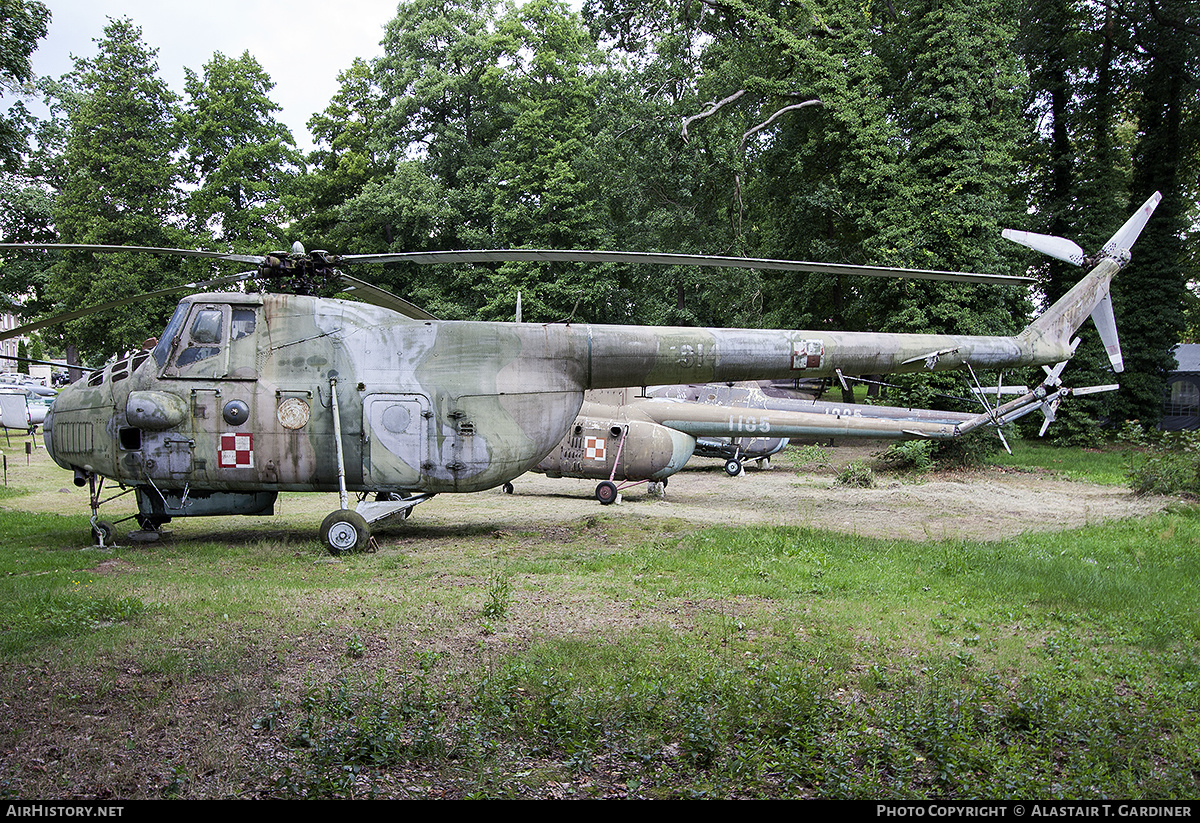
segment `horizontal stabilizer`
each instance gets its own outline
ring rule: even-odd
[[[1085,261],[1085,255],[1081,247],[1074,242],[1065,238],[1025,231],[1006,229],[1001,233],[1004,238],[1035,250],[1054,258],[1065,261],[1077,266],[1083,266]]]

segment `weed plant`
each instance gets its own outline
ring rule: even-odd
[[[879,456],[882,462],[890,468],[894,470],[920,473],[928,471],[934,467],[933,452],[933,442],[923,440],[910,440],[892,444]]]
[[[833,485],[854,488],[869,488],[875,485],[874,470],[863,460],[858,460],[849,463],[842,468],[835,477]]]

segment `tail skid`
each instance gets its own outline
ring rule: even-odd
[[[1041,339],[1053,345],[1065,345],[1088,315],[1094,320],[1115,373],[1124,369],[1110,293],[1111,278],[1132,259],[1130,250],[1162,198],[1161,193],[1155,192],[1104,245],[1096,258],[1089,260],[1077,244],[1064,238],[1022,231],[1004,230],[1003,237],[1050,256],[1079,266],[1092,265],[1090,273],[1026,329],[1021,337]]]

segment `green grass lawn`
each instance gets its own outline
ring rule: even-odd
[[[1196,797],[1200,772],[1200,508],[1179,505],[1155,517],[994,541],[884,540],[795,527],[729,528],[668,521],[650,530],[610,513],[542,530],[412,527],[412,536],[371,553],[331,561],[315,539],[312,523],[253,529],[103,550],[86,546],[87,516],[23,511],[21,501],[60,493],[61,474],[0,494],[0,654],[6,698],[0,712],[0,795],[68,796],[71,786],[116,785],[116,796],[212,797],[552,796],[549,786],[582,797],[1133,798]],[[1118,465],[1110,455],[1020,445],[1016,464],[1081,479],[1114,478]],[[46,758],[95,749],[95,761],[42,767]]]
[[[1108,485],[1126,485],[1128,481],[1128,472],[1137,453],[1130,447],[1114,446],[1102,448],[1056,447],[1039,441],[1010,437],[1011,455],[1001,450],[989,460],[989,464],[1031,470],[1045,470],[1066,478]]]

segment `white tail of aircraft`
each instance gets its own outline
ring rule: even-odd
[[[1161,193],[1156,192],[1126,222],[1101,249],[1096,259],[1090,261],[1076,243],[1062,237],[1005,229],[1003,237],[1055,258],[1079,266],[1095,263],[1092,271],[1025,331],[1025,335],[1038,335],[1051,339],[1066,340],[1082,322],[1085,315],[1090,315],[1098,330],[1115,373],[1123,372],[1124,367],[1110,295],[1111,277],[1129,262],[1131,248],[1162,198]]]

